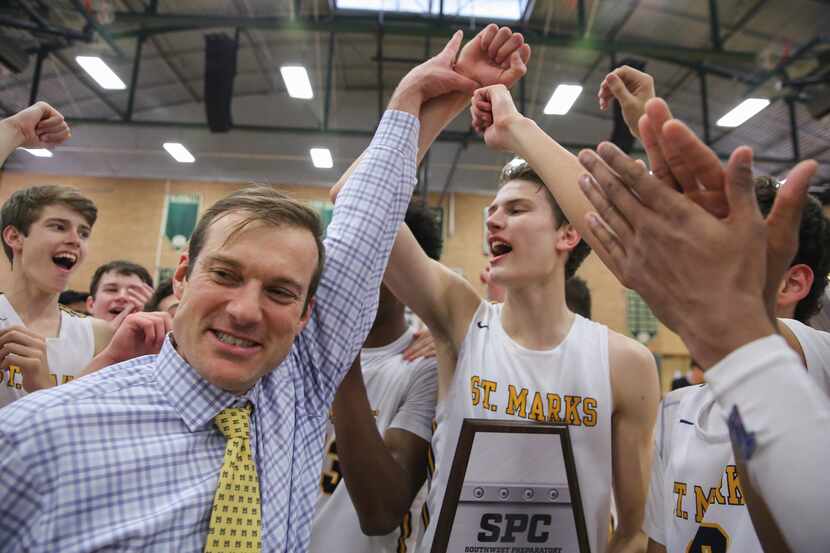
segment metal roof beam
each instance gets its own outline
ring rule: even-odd
[[[83,16],[87,23],[87,27],[94,30],[109,46],[116,55],[121,59],[126,59],[126,55],[123,51],[117,44],[106,28],[99,24],[91,14],[85,9],[83,2],[80,0],[71,0],[73,5],[79,13]]]
[[[319,127],[296,127],[234,124],[231,131],[258,132],[272,134],[291,134],[348,137],[371,139],[376,131],[369,129],[329,129],[324,131]],[[167,128],[187,130],[209,130],[207,123],[162,121],[134,120],[128,122],[109,119],[85,118],[68,118],[67,121],[72,125],[97,125],[118,126],[124,128],[132,127],[155,128]],[[456,143],[483,143],[483,138],[473,135],[468,131],[457,131],[445,130],[438,136],[437,141]],[[768,156],[755,156],[754,161],[759,162],[783,164],[791,164],[793,159]],[[572,150],[591,149],[596,148],[596,144],[568,141],[559,143],[564,147]],[[728,160],[730,153],[715,153],[722,159]],[[641,148],[634,148],[631,153],[640,154],[645,153]]]
[[[286,17],[257,17],[209,16],[168,13],[157,15],[118,12],[116,16],[119,25],[128,24],[145,27],[143,31],[151,34],[220,27],[258,28],[272,31],[291,32],[322,32],[375,34],[378,30],[378,19],[360,16],[340,16],[326,20],[316,21],[308,17],[293,19]],[[527,44],[534,46],[547,46],[590,50],[607,53],[620,52],[651,57],[661,57],[671,61],[694,62],[705,62],[722,65],[739,65],[755,63],[756,53],[751,52],[679,47],[669,44],[644,41],[623,41],[576,37],[569,35],[545,35],[533,29],[523,30]],[[432,19],[393,16],[387,13],[382,24],[383,32],[387,35],[422,37],[431,36],[447,38],[461,25],[469,37],[485,27],[480,24],[471,27],[468,20],[455,18]],[[140,31],[136,30],[112,31],[111,36],[121,38],[133,36]]]

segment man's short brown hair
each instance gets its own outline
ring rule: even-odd
[[[189,262],[186,275],[190,275],[206,240],[208,230],[215,221],[231,213],[239,213],[244,215],[243,219],[235,226],[226,240],[227,242],[252,223],[262,223],[275,227],[285,226],[306,229],[313,235],[318,251],[318,262],[310,283],[303,310],[304,314],[310,301],[316,292],[324,266],[325,254],[321,221],[317,213],[305,205],[265,185],[256,185],[238,191],[220,200],[207,209],[200,218],[189,242],[188,251]]]
[[[93,201],[82,195],[78,189],[70,187],[51,185],[43,185],[31,187],[14,192],[9,199],[5,202],[0,210],[0,229],[4,230],[9,226],[13,226],[25,236],[28,235],[31,226],[41,215],[43,208],[53,205],[63,205],[81,215],[92,228],[97,218],[97,209]],[[13,261],[13,252],[10,246],[3,239],[3,249],[9,261]]]
[[[499,179],[499,188],[512,180],[524,180],[536,183],[543,192],[554,214],[557,230],[564,224],[570,224],[569,220],[540,176],[536,173],[524,159],[514,158],[503,167]],[[585,259],[591,253],[591,248],[583,238],[568,254],[568,258],[565,265],[565,280],[571,278]]]

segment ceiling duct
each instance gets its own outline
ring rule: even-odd
[[[16,46],[20,41],[8,35],[7,33],[0,31],[0,63],[13,73],[23,73],[28,66],[30,57],[28,53]]]

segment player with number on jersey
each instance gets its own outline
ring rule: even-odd
[[[649,540],[648,553],[679,551],[690,553],[759,553],[772,550],[771,537],[764,534],[766,528],[756,529],[747,509],[725,415],[708,386],[704,384],[673,391],[663,400],[655,434],[654,456],[645,527]],[[803,324],[818,311],[827,282],[825,276],[830,270],[830,221],[824,215],[820,203],[810,196],[803,209],[799,233],[799,249],[778,288],[776,312],[779,318],[779,330],[800,356],[812,381],[826,394],[830,395],[830,334]],[[778,188],[778,182],[769,177],[755,177],[755,190],[761,212],[766,216],[770,213]]]

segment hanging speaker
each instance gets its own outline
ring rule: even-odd
[[[231,113],[231,103],[233,95],[233,84],[236,72],[237,41],[223,33],[205,35],[205,65],[204,98],[208,126],[212,132],[228,132],[232,126]]]
[[[631,133],[623,117],[622,110],[618,102],[613,101],[613,127],[610,141],[622,150],[623,152],[628,153],[632,150],[635,139]],[[627,65],[641,71],[645,71],[646,61],[628,58],[610,68],[611,71],[623,65]]]

